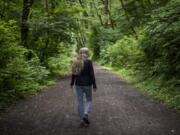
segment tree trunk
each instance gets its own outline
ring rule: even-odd
[[[48,52],[49,41],[50,43],[49,38],[49,20],[48,22],[49,18],[49,9],[48,0],[44,0],[44,6],[45,14],[48,18],[48,20],[46,22],[48,26],[48,28],[45,34],[46,35],[45,38],[46,36],[45,41],[45,45],[42,52],[41,62],[44,62],[47,58],[48,54],[47,50]]]
[[[86,10],[85,11],[85,7],[82,1],[80,0],[79,1],[79,2],[81,6],[84,10],[83,13],[85,17],[88,17],[89,16]]]
[[[147,1],[150,7],[152,5],[151,0],[147,0]]]
[[[29,30],[28,21],[30,15],[30,11],[33,4],[33,0],[23,0],[23,6],[22,17],[21,32],[21,42],[23,46],[27,48],[29,47],[28,44],[28,34]]]
[[[111,9],[111,3],[110,2],[112,1],[109,1],[109,5],[108,12],[110,23],[113,30],[115,27],[115,23],[113,19],[112,20]]]
[[[108,15],[109,13],[109,0],[102,0],[102,1],[104,5],[104,13]]]
[[[121,5],[124,10],[128,23],[129,22],[132,32],[135,34],[137,40],[138,37],[134,27],[132,25],[130,21],[130,17],[127,12],[124,4],[123,0],[120,0]]]
[[[79,0],[79,2],[84,11],[83,10],[83,15],[84,17],[88,17],[89,15],[87,11],[84,9],[86,8],[83,3],[82,0]],[[88,22],[85,20],[84,22],[85,28],[88,28]]]
[[[109,18],[112,29],[116,28],[115,27],[114,20],[113,20],[111,15],[111,11],[109,9]]]
[[[93,4],[94,3],[90,2],[90,13],[92,14],[89,14],[93,17],[95,17],[93,9]]]
[[[138,0],[138,2],[140,5],[142,9],[143,15],[145,12],[145,10],[146,8],[144,4],[144,0]]]
[[[109,16],[108,17],[108,18],[105,23],[105,26],[108,26],[109,24],[109,22],[113,30],[115,26],[114,24],[114,20],[112,19],[111,10],[109,4],[110,6],[110,1],[108,0],[101,0],[104,6],[104,14]]]
[[[44,6],[45,10],[49,17],[49,11],[48,0],[45,0],[44,2]]]
[[[99,19],[102,26],[104,25],[103,22],[101,15],[99,13],[94,0],[92,0],[94,7],[96,11],[96,13]]]

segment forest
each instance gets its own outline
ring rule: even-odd
[[[13,103],[18,100],[34,94],[46,87],[53,84],[61,76],[69,74],[70,70],[70,62],[79,48],[86,46],[91,50],[91,57],[96,64],[107,68],[121,75],[131,83],[156,99],[176,109],[180,109],[180,31],[180,0],[36,0],[0,0],[0,105],[0,109]]]

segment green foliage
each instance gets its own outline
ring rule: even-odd
[[[39,14],[41,14],[41,12],[38,7],[36,11],[36,13],[29,23],[31,30],[32,37],[31,38],[31,43],[30,48],[36,51],[37,54],[41,61],[42,62],[46,65],[48,58],[52,57],[57,55],[60,49],[61,43],[72,44],[73,44],[72,38],[72,33],[77,29],[77,25],[76,24],[75,19],[73,16],[76,12],[78,13],[76,8],[71,8],[71,12],[69,11],[70,9],[65,3],[60,3],[50,10],[52,10],[51,16],[43,16],[39,17]],[[71,46],[67,46],[68,49]]]
[[[142,58],[144,62],[144,64],[149,68],[146,70],[150,70],[149,74],[154,75],[162,75],[167,79],[171,79],[175,77],[176,78],[180,76],[180,60],[179,62],[180,56],[180,49],[179,42],[180,44],[180,39],[178,35],[180,34],[179,24],[180,22],[179,18],[180,8],[180,2],[176,1],[173,0],[164,7],[154,10],[152,17],[152,22],[149,23],[145,29],[145,33],[144,37],[140,42],[141,47],[144,54]]]
[[[22,0],[1,0],[0,3],[0,18],[5,21],[7,22],[8,21],[14,19],[18,17],[20,17],[21,13],[21,10],[19,10],[20,5],[22,5]]]
[[[116,41],[116,43],[110,46],[109,46],[103,50],[102,51],[101,56],[101,60],[103,64],[108,64],[108,63],[112,66],[119,67],[123,67],[132,65],[136,59],[140,54],[140,49],[135,38],[131,37],[128,37],[126,36],[121,39]]]
[[[13,101],[11,100],[21,98],[26,95],[34,92],[39,88],[40,84],[44,83],[46,78],[49,73],[45,68],[40,65],[39,60],[37,57],[30,60],[31,61],[26,61],[25,56],[25,55],[28,51],[28,50],[20,46],[19,47],[19,43],[17,39],[17,26],[15,21],[11,20],[7,23],[1,21],[0,24],[0,44],[1,42],[0,51],[0,74],[0,105],[5,102],[7,103]]]
[[[73,45],[76,44],[75,41],[77,31],[79,31],[79,27],[77,21],[79,15],[84,11],[81,7],[76,5],[75,2],[69,1],[63,1],[55,0],[45,4],[45,1],[35,1],[32,3],[32,7],[28,16],[26,26],[29,29],[27,35],[27,45],[25,49],[20,42],[21,38],[21,34],[26,34],[21,32],[22,20],[22,12],[23,1],[14,1],[2,0],[0,3],[0,17],[2,21],[0,21],[0,86],[0,105],[8,103],[16,99],[22,98],[29,94],[35,93],[39,89],[43,86],[50,83],[48,78],[65,74],[69,72],[70,57],[73,51]]]
[[[16,48],[18,46],[18,42],[16,40],[18,33],[17,35],[16,29],[17,31],[16,21],[12,20],[11,19],[8,23],[1,21],[0,22],[0,45],[1,43],[0,50],[0,68],[6,68],[6,66],[9,62],[10,61],[15,57],[19,55],[20,51],[21,52],[23,53],[25,51],[24,49],[20,47]]]
[[[102,56],[100,56],[101,50],[102,50],[107,46],[109,46],[116,42],[116,41],[119,37],[120,35],[118,31],[119,30],[115,30],[102,28],[99,29],[95,27],[94,26],[91,30],[91,32],[89,36],[89,47],[93,52],[93,59],[97,60],[98,59]]]
[[[70,60],[71,60],[69,56],[64,55],[60,55],[55,57],[50,57],[48,60],[48,64],[50,72],[53,74],[58,75],[56,74],[60,75],[64,75],[68,73],[69,73],[70,69],[69,70],[70,66]]]
[[[100,41],[99,34],[100,34],[98,30],[96,29],[98,28],[96,28],[92,29],[92,31],[90,41],[90,48],[92,49],[93,53],[93,59],[98,59],[99,58],[100,50],[100,46],[99,39]]]
[[[180,4],[178,0],[166,0],[162,1],[154,1],[150,3],[145,3],[144,1],[134,2],[136,1],[129,2],[124,0],[126,17],[122,12],[119,13],[117,5],[113,12],[113,16],[114,20],[119,21],[116,23],[119,30],[118,34],[119,36],[118,38],[114,37],[113,33],[111,32],[107,35],[106,35],[105,31],[100,31],[101,34],[96,34],[94,37],[95,41],[95,45],[100,46],[99,53],[100,54],[99,59],[100,64],[106,65],[113,67],[113,70],[117,71],[127,79],[131,82],[151,95],[157,99],[166,103],[178,109],[180,108],[180,93],[179,89],[180,83],[180,60],[180,45],[179,47],[180,40],[179,36],[180,32],[179,26],[180,22],[179,18]],[[132,27],[136,31],[137,39],[132,36]],[[109,41],[111,41],[108,37],[109,34],[112,38],[117,40],[110,43]],[[103,37],[99,35],[104,35],[104,39],[105,45],[101,40]],[[132,10],[134,5],[138,9]],[[146,5],[147,8],[142,7]],[[124,9],[120,9],[120,11],[124,10]]]

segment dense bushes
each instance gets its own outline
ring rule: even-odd
[[[59,55],[55,57],[50,57],[48,60],[48,66],[51,73],[55,75],[64,74],[65,74],[69,73],[70,69],[69,70],[70,66],[70,61],[71,61],[70,57],[67,55]]]
[[[94,25],[91,30],[91,34],[89,36],[89,47],[93,52],[93,59],[97,60],[98,59],[100,58],[100,54],[102,50],[108,46],[109,46],[115,43],[117,41],[120,36],[120,34],[119,30],[113,30],[110,28],[96,28],[97,26],[95,27]]]
[[[68,72],[70,60],[71,52],[69,47],[67,48],[63,47],[66,46],[63,44],[56,55],[54,57],[50,57],[47,59],[47,63],[46,67],[41,64],[40,60],[37,55],[35,51],[28,49],[25,48],[20,45],[18,37],[19,37],[18,33],[18,29],[16,21],[12,20],[8,21],[10,22],[5,22],[1,21],[0,24],[0,45],[1,43],[0,50],[0,102],[0,106],[5,105],[3,104],[8,104],[17,99],[22,98],[30,94],[32,94],[39,90],[43,85],[47,84],[48,77],[50,74],[53,75],[60,75],[64,74]],[[29,60],[28,55],[32,55],[31,56]]]
[[[34,90],[35,92],[44,81],[49,73],[49,72],[46,68],[41,66],[37,57],[35,57],[27,62],[26,57],[27,52],[28,54],[28,50],[20,46],[18,41],[17,38],[18,37],[16,23],[16,22],[12,20],[7,23],[1,21],[0,24],[0,45],[1,43],[0,50],[0,74],[0,101],[2,104],[2,101],[6,102],[13,100],[17,98],[21,98],[28,94],[33,93]]]
[[[140,48],[137,43],[137,40],[135,38],[131,37],[124,36],[122,39],[116,41],[116,43],[103,49],[101,53],[101,60],[102,64],[110,64],[111,66],[120,67],[131,66],[135,62],[137,58],[140,54]]]
[[[180,11],[180,3],[176,1],[172,1],[167,4],[167,6],[161,8],[153,11],[152,20],[153,21],[149,23],[145,29],[145,34],[143,39],[139,43],[144,53],[143,58],[142,58],[146,66],[149,67],[150,73],[153,75],[163,75],[166,80],[174,78],[178,79],[179,76],[180,78],[180,44],[179,46],[180,40],[179,36],[180,34],[180,29],[178,28],[180,23],[179,17]]]

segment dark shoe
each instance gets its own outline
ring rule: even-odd
[[[84,126],[84,122],[81,122],[80,124],[80,128],[83,128]]]
[[[88,119],[88,115],[86,113],[83,118],[83,119],[86,125],[87,123],[89,126],[90,122]]]
[[[83,120],[80,124],[80,128],[87,127],[88,127],[88,123],[87,125]]]

